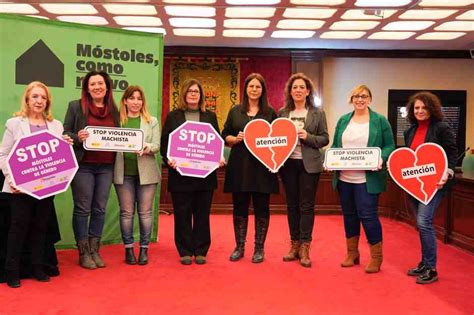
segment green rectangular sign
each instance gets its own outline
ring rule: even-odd
[[[63,121],[69,101],[81,98],[81,79],[90,70],[102,70],[107,72],[113,80],[114,98],[118,106],[123,91],[130,85],[140,85],[144,90],[150,112],[160,121],[162,105],[163,35],[146,33],[71,23],[60,22],[0,13],[0,127],[4,125],[14,112],[19,110],[21,97],[27,84],[33,81],[41,81],[49,87],[52,95],[52,111],[55,119]],[[60,226],[62,239],[57,247],[70,247],[75,243],[72,228],[72,195],[70,190],[55,197],[56,212]],[[119,208],[115,192],[112,187],[106,215],[106,222],[102,240],[106,243],[116,243],[121,241],[119,222]],[[157,240],[158,204],[158,193],[155,200],[152,242]],[[4,135],[1,127],[0,137]]]

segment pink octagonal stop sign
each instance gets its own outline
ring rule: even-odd
[[[177,170],[181,175],[195,177],[204,178],[218,168],[220,161],[223,156],[224,142],[217,131],[208,123],[189,121],[186,122],[169,134],[168,152],[167,157],[176,161]]]
[[[46,130],[41,132],[26,136],[19,139],[14,146],[7,159],[8,166],[14,186],[21,191],[29,195],[38,199],[42,199],[57,194],[66,190],[78,169],[78,165],[71,145],[59,137]]]

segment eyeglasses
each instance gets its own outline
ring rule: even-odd
[[[352,98],[355,99],[360,99],[365,100],[369,98],[369,95],[353,95]]]
[[[192,94],[200,94],[200,91],[198,90],[187,90],[187,92],[185,93]]]

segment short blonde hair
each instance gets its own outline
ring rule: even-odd
[[[205,112],[206,110],[206,106],[204,100],[204,92],[201,83],[196,79],[194,79],[190,78],[192,79],[187,79],[182,85],[180,90],[179,101],[177,108],[181,110],[187,110],[188,106],[187,102],[186,101],[186,97],[188,89],[193,85],[197,85],[199,89],[200,93],[200,96],[198,104],[200,111]]]
[[[51,112],[52,100],[51,94],[47,86],[43,83],[39,81],[34,81],[29,83],[24,92],[21,101],[21,107],[19,111],[13,114],[15,116],[28,117],[30,113],[30,110],[28,104],[29,99],[32,89],[36,87],[40,87],[45,91],[47,99],[46,102],[46,107],[43,113],[43,117],[48,121],[53,121],[53,116]]]
[[[128,110],[125,101],[132,96],[135,92],[139,92],[142,99],[142,107],[140,111],[140,116],[144,119],[146,123],[150,123],[151,119],[151,116],[148,110],[147,104],[144,93],[143,89],[139,86],[135,85],[130,85],[124,92],[121,98],[120,103],[120,120],[121,126],[125,125],[128,120]]]
[[[362,85],[358,85],[352,89],[350,95],[348,99],[348,103],[351,104],[352,104],[352,99],[354,95],[357,95],[364,91],[366,91],[368,94],[371,101],[372,99],[372,95],[371,91],[367,85],[366,85],[360,84]]]

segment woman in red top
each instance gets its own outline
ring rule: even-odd
[[[93,269],[99,267],[106,267],[99,253],[99,246],[105,219],[105,212],[113,177],[113,173],[115,158],[115,152],[85,151],[82,144],[90,134],[84,129],[86,126],[119,127],[119,113],[112,96],[112,82],[108,74],[102,71],[93,71],[86,74],[82,81],[82,92],[81,99],[70,102],[64,121],[64,133],[70,136],[74,141],[74,151],[79,165],[79,169],[74,178],[71,185],[74,203],[73,218],[73,229],[79,252],[79,262],[82,268]]]
[[[413,151],[420,145],[429,142],[436,143],[442,147],[446,153],[448,161],[448,170],[443,176],[438,185],[438,191],[430,202],[426,205],[411,197],[410,198],[415,210],[417,225],[420,235],[422,256],[418,266],[408,270],[408,276],[417,276],[416,282],[420,284],[427,284],[438,280],[438,274],[436,268],[437,255],[436,238],[435,231],[433,227],[433,219],[437,208],[441,201],[448,186],[448,179],[453,177],[457,158],[457,149],[454,132],[444,118],[441,108],[441,102],[437,96],[429,92],[424,91],[416,94],[411,97],[407,106],[408,119],[412,125],[404,134],[405,142]]]

